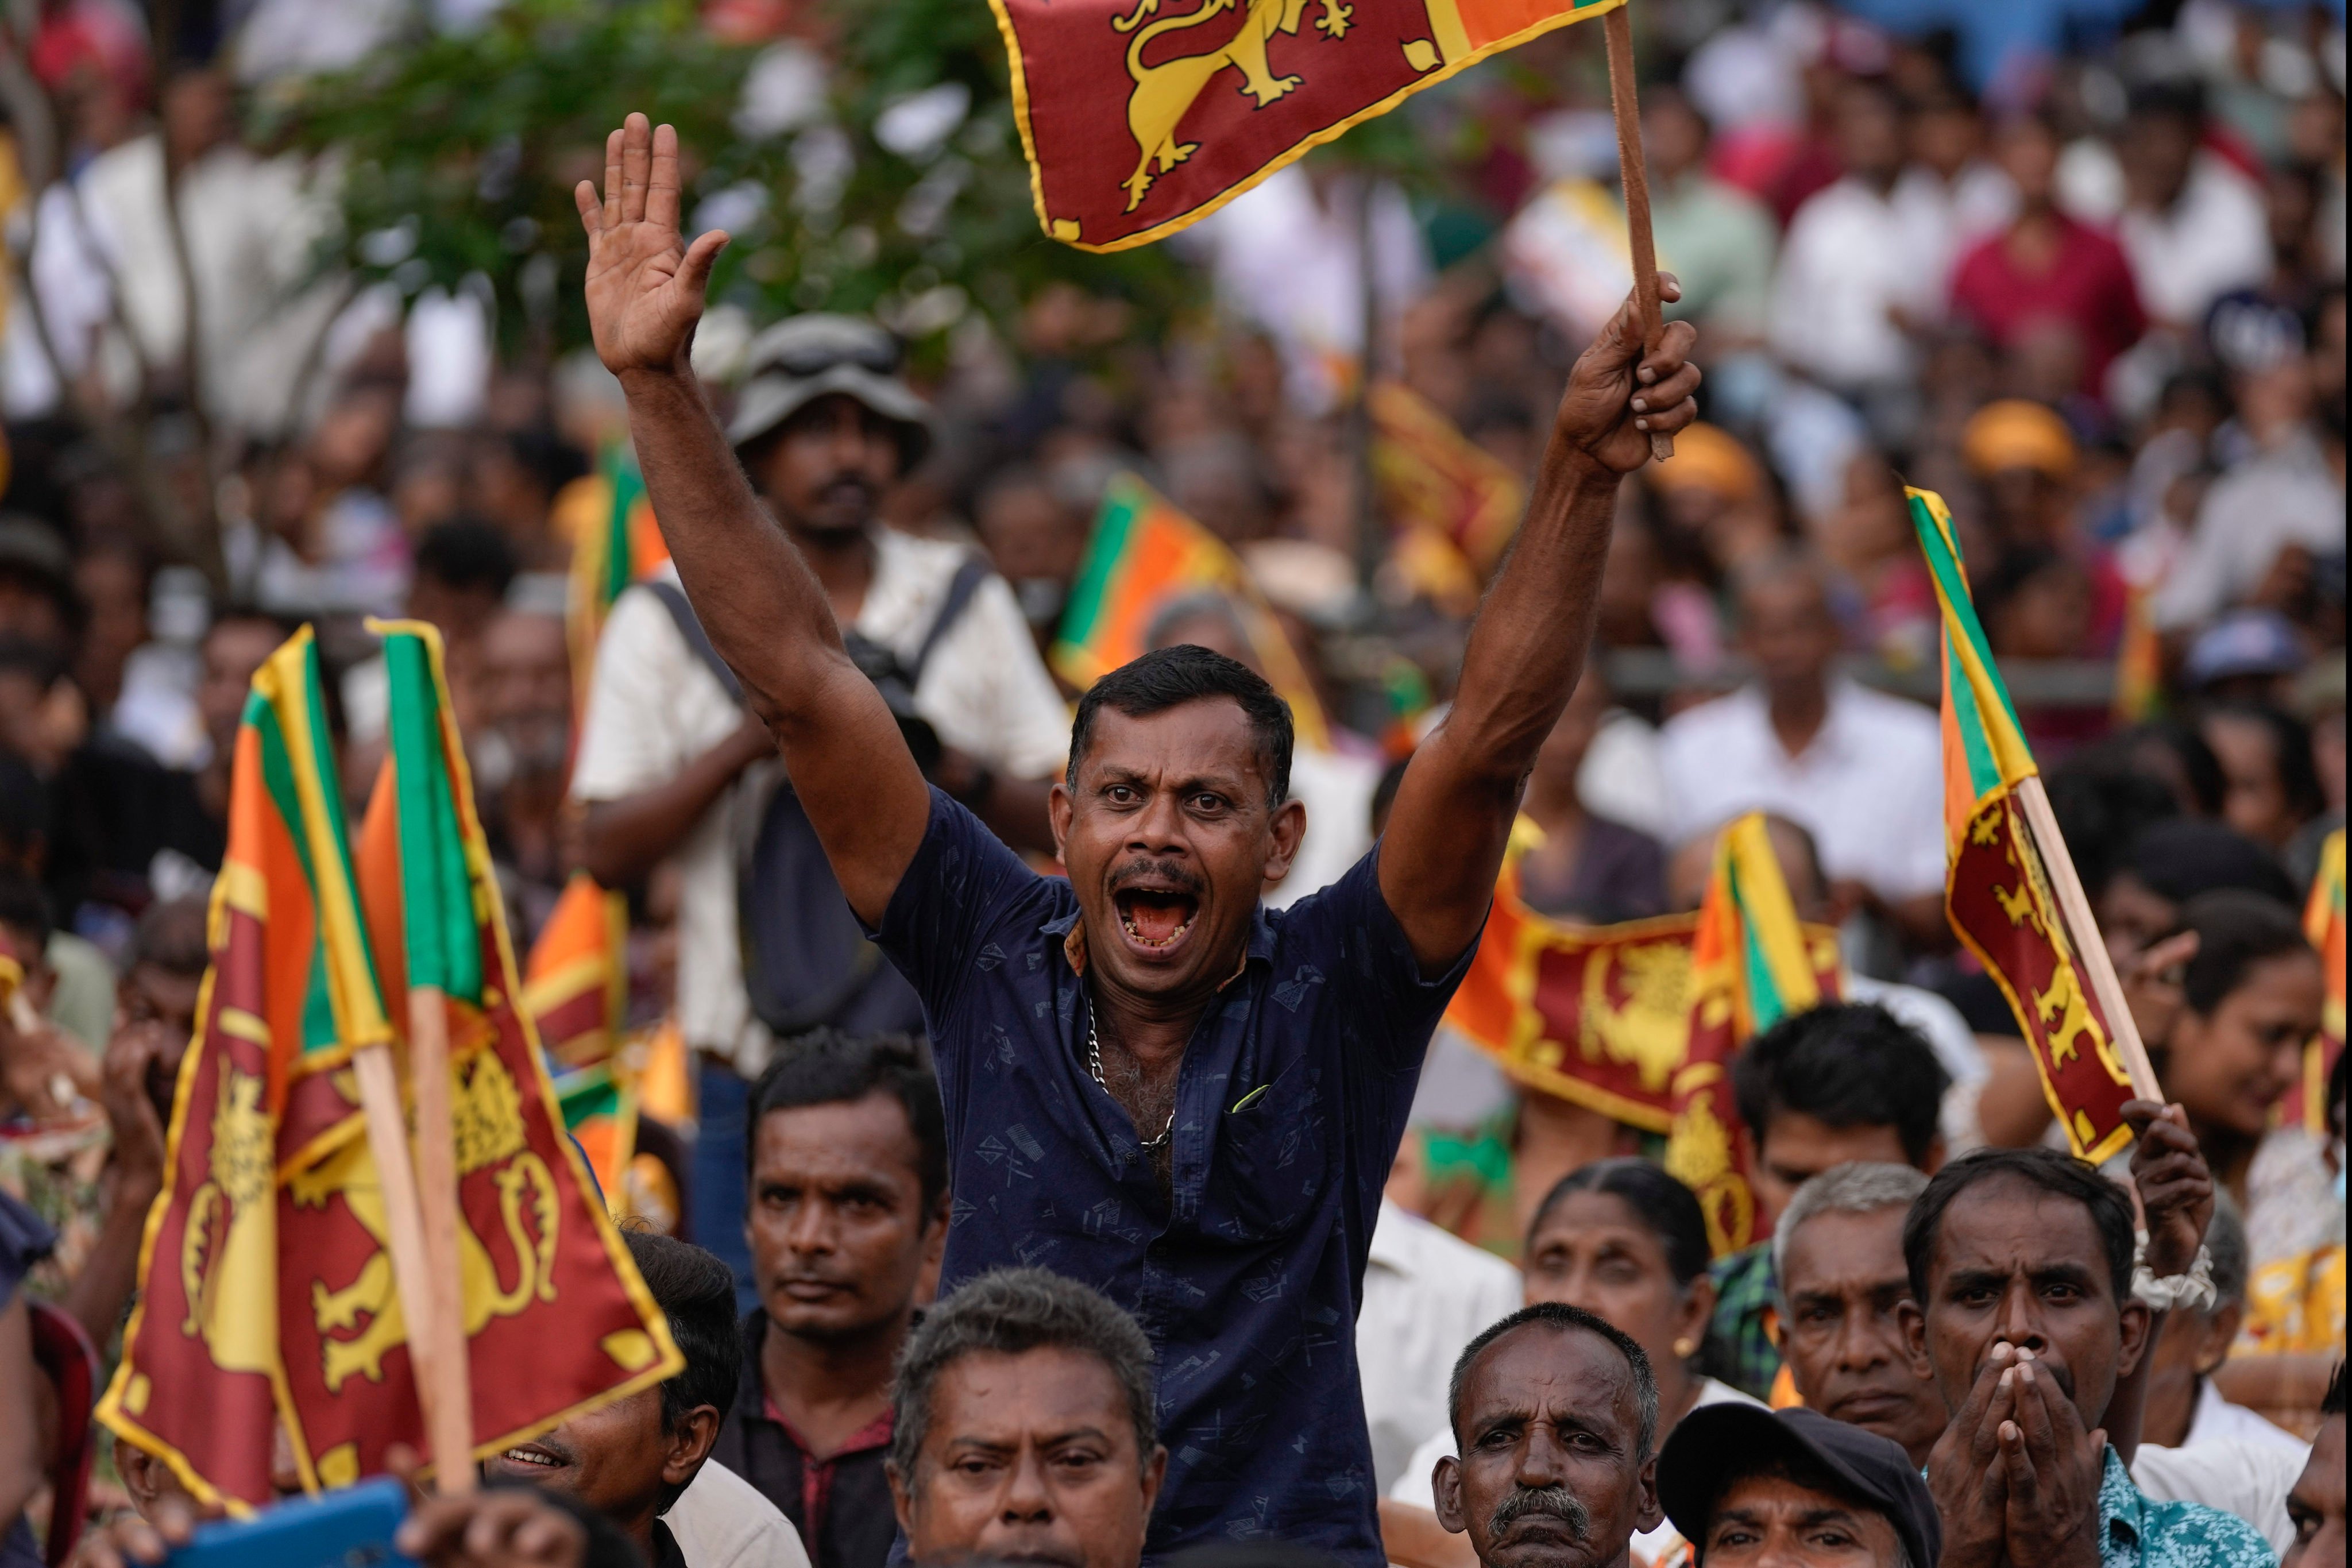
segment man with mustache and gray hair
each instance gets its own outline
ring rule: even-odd
[[[1471,1342],[1455,1365],[1448,1399],[1460,1458],[1443,1458],[1433,1476],[1438,1518],[1447,1531],[1466,1533],[1483,1568],[1610,1568],[1628,1563],[1631,1538],[1663,1521],[1655,1488],[1656,1387],[1647,1356],[1634,1341],[1589,1311],[1563,1304],[1538,1302],[1506,1318]]]

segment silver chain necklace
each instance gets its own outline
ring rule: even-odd
[[[1105,1078],[1096,1019],[1096,1009],[1089,993],[1088,1000],[1088,1042],[1090,1072],[1097,1084],[1116,1101],[1116,1097],[1109,1090]],[[1174,1111],[1171,1108],[1167,1125],[1160,1135],[1148,1141],[1139,1141],[1139,1147],[1148,1153],[1167,1146],[1171,1139]]]

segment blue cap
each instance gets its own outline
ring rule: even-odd
[[[2290,623],[2275,610],[2250,608],[2228,612],[2199,635],[2191,646],[2183,668],[2184,680],[2191,689],[2238,677],[2290,675],[2303,668],[2310,655]]]

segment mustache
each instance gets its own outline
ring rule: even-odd
[[[1590,1510],[1564,1486],[1554,1485],[1538,1488],[1518,1488],[1496,1504],[1489,1519],[1489,1535],[1499,1536],[1518,1521],[1530,1516],[1555,1518],[1566,1525],[1579,1543],[1588,1540],[1591,1522]]]
[[[1205,888],[1205,880],[1192,868],[1177,861],[1145,858],[1129,862],[1113,872],[1108,883],[1109,890],[1115,894],[1139,881],[1151,880],[1171,886],[1197,898]]]

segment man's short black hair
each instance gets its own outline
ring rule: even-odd
[[[426,531],[416,547],[414,564],[415,575],[457,592],[478,592],[502,602],[519,569],[512,545],[503,531],[485,521],[468,517],[440,522]]]
[[[1111,1373],[1129,1405],[1139,1462],[1148,1463],[1159,1444],[1152,1346],[1133,1318],[1106,1297],[1078,1282],[1038,1268],[992,1270],[963,1284],[921,1317],[900,1350],[893,1384],[895,1419],[889,1460],[910,1486],[929,1426],[936,1383],[951,1364],[972,1354],[1020,1355],[1041,1348],[1065,1349],[1096,1356]]]
[[[2151,891],[2170,902],[2180,903],[2211,891],[2233,888],[2293,903],[2297,897],[2294,883],[2279,861],[2263,846],[2219,822],[2208,818],[2177,817],[2146,826],[2128,842],[2116,869],[2129,873]]]
[[[1074,791],[1097,714],[1106,706],[1132,718],[1147,717],[1192,701],[1227,698],[1239,704],[1249,725],[1267,783],[1269,805],[1280,805],[1287,797],[1294,734],[1290,707],[1263,678],[1237,661],[1195,645],[1184,644],[1150,651],[1102,677],[1080,697],[1073,724],[1066,783]]]
[[[1534,1322],[1556,1330],[1580,1330],[1604,1340],[1625,1358],[1633,1375],[1640,1422],[1636,1459],[1646,1462],[1655,1445],[1659,1415],[1657,1386],[1650,1360],[1639,1343],[1596,1314],[1566,1303],[1538,1302],[1517,1310],[1480,1332],[1465,1346],[1454,1365],[1447,1392],[1448,1418],[1460,1447],[1460,1400],[1470,1371],[1488,1347],[1515,1330]]]
[[[686,1366],[660,1385],[663,1431],[671,1433],[692,1410],[709,1405],[724,1415],[731,1406],[740,1379],[742,1345],[735,1309],[735,1286],[731,1268],[715,1254],[682,1240],[645,1230],[625,1230],[622,1236],[654,1301],[662,1310]]]
[[[1758,1036],[1733,1060],[1731,1079],[1739,1114],[1761,1144],[1772,1115],[1789,1111],[1811,1116],[1831,1127],[1888,1126],[1895,1130],[1909,1163],[1923,1164],[1937,1131],[1941,1102],[1951,1079],[1921,1036],[1875,1004],[1829,1003],[1787,1017]]]
[[[2319,1409],[2323,1420],[2329,1416],[2344,1416],[2347,1409],[2343,1361],[2338,1360]]]
[[[751,1091],[746,1139],[747,1184],[755,1174],[759,1123],[771,1112],[809,1106],[856,1101],[877,1092],[890,1095],[903,1107],[918,1152],[917,1174],[927,1210],[948,1187],[948,1160],[943,1112],[937,1079],[919,1042],[904,1034],[850,1035],[826,1027],[786,1041]]]
[[[1934,1248],[1947,1211],[1962,1193],[1987,1181],[2009,1177],[2084,1205],[2098,1233],[2118,1305],[2128,1298],[2136,1240],[2132,1202],[2122,1188],[2065,1152],[2044,1148],[1983,1148],[1946,1165],[1933,1176],[1906,1218],[1902,1239],[1910,1289],[1915,1300],[1924,1308],[1929,1303],[1928,1275]]]

